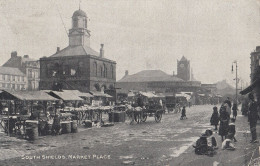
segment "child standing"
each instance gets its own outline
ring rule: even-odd
[[[215,126],[215,130],[219,129],[217,128],[219,121],[219,114],[216,106],[214,107],[213,108],[213,113],[210,120],[211,125],[214,125]]]
[[[182,111],[181,115],[182,113],[180,120],[181,118],[181,120],[185,118],[186,119],[187,119],[186,114],[186,110],[184,105]]]
[[[235,119],[233,118],[231,118],[231,121],[229,125],[229,129],[228,134],[230,135],[231,139],[235,140],[234,141],[234,142],[238,142],[237,141],[235,137],[236,130],[235,127]]]

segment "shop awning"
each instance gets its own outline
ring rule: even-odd
[[[83,99],[76,95],[72,92],[68,90],[66,91],[51,91],[49,94],[53,96],[63,100],[66,101],[82,101]]]
[[[150,98],[152,98],[159,97],[151,92],[139,92],[140,94],[144,96]]]
[[[1,96],[1,97],[3,100],[6,96],[8,99],[8,94],[12,96],[17,99],[21,100],[34,101],[54,101],[59,99],[53,97],[49,95],[43,91],[12,91],[4,90],[3,93],[0,94],[4,96]]]
[[[250,85],[248,87],[241,91],[240,92],[241,95],[245,95],[251,92],[256,86],[256,85],[260,83],[260,78],[259,78],[256,80]]]

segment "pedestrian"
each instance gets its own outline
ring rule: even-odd
[[[60,124],[60,119],[59,115],[56,114],[54,117],[52,128],[52,134],[55,135],[60,134],[61,125]]]
[[[231,102],[229,97],[227,97],[227,99],[223,102],[229,105],[228,106],[231,108]]]
[[[217,142],[214,136],[213,137],[213,133],[212,130],[208,129],[209,130],[206,130],[205,134],[207,137],[207,143],[208,147],[212,148],[213,150],[216,149],[217,149]]]
[[[186,119],[187,119],[186,114],[186,109],[184,105],[181,113],[182,114],[180,120],[181,118],[181,120],[185,118]]]
[[[252,139],[250,142],[251,143],[256,143],[258,142],[257,139],[256,126],[258,118],[258,114],[257,107],[258,106],[253,93],[250,93],[248,96],[250,101],[249,102],[249,112],[248,119],[249,117],[250,128]]]
[[[220,123],[219,130],[219,134],[221,137],[223,142],[224,138],[226,139],[226,137],[228,133],[228,127],[229,119],[229,115],[226,110],[226,107],[222,105],[220,109]]]
[[[232,108],[233,114],[233,118],[236,119],[237,113],[238,107],[237,109],[237,105],[238,104],[234,103]]]
[[[211,125],[214,125],[215,127],[214,131],[215,130],[219,129],[217,127],[219,123],[219,114],[216,106],[214,107],[213,108],[213,113],[210,120]]]
[[[233,118],[231,118],[231,122],[229,124],[229,128],[228,135],[232,136],[231,137],[230,139],[235,141],[233,142],[237,142],[237,141],[235,137],[236,130],[235,123],[235,119]]]
[[[224,105],[226,109],[227,114],[228,112],[229,118],[230,119],[231,112],[231,108],[228,103],[225,103]]]

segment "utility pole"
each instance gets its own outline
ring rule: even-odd
[[[236,69],[236,79],[235,77],[236,83],[236,92],[235,103],[237,103],[238,98],[237,100],[238,97],[237,92],[237,88],[238,84],[237,86],[238,81],[237,76],[237,61],[235,60],[232,64],[232,73],[233,71],[233,65],[235,62],[236,66],[235,65]]]

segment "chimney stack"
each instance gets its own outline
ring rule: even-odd
[[[17,51],[12,51],[11,54],[11,58],[17,57]]]
[[[102,57],[103,59],[104,55],[104,48],[103,50],[104,44],[101,44],[100,53],[100,57]]]
[[[128,70],[125,71],[125,76],[129,75],[128,74]]]
[[[60,51],[60,47],[57,47],[57,49],[56,53],[58,53]]]
[[[24,58],[29,58],[29,55],[24,55]]]

